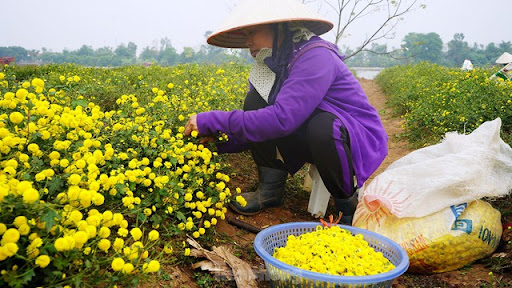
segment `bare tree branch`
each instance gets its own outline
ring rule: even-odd
[[[347,59],[363,51],[367,51],[366,47],[373,42],[383,39],[391,39],[395,37],[393,31],[404,15],[412,11],[416,6],[419,0],[323,0],[337,15],[335,23],[336,26],[335,45],[345,36],[348,29],[356,22],[360,20],[385,9],[387,12],[387,16],[380,25],[373,30],[356,50],[350,55],[345,56]],[[303,0],[303,2],[308,2],[308,0]]]
[[[366,52],[378,55],[385,55],[393,59],[398,60],[402,60],[406,59],[413,58],[418,55],[400,56],[396,56],[392,54],[397,53],[404,51],[403,47],[399,49],[395,49],[391,51],[383,52],[378,52],[374,50],[370,49],[362,49],[358,52]],[[352,56],[354,55],[353,53]]]

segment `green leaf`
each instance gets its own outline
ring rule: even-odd
[[[183,222],[186,222],[186,218],[184,214],[182,212],[178,211],[177,210],[176,215],[178,219],[179,220]]]
[[[37,139],[35,138],[39,138],[43,135],[39,132],[36,132],[31,135],[33,137],[31,138]],[[37,117],[36,120],[34,121],[37,121]]]
[[[62,219],[60,218],[62,217],[53,210],[49,208],[44,209],[46,210],[45,214],[41,217],[41,221],[45,222],[46,224],[46,229],[48,233],[51,229],[56,223],[56,219],[58,220]]]
[[[146,221],[147,217],[144,213],[140,212],[138,214],[138,220],[144,222]]]
[[[114,186],[118,193],[123,194],[125,194],[126,188],[126,186],[122,184],[118,184],[120,183],[114,185]]]
[[[156,214],[152,214],[150,217],[150,219],[151,223],[156,224],[160,224],[162,221],[162,217],[160,215]]]
[[[34,270],[30,270],[26,271],[23,275],[23,279],[22,277],[24,283],[26,283],[30,282],[30,281],[35,275],[35,274]]]
[[[139,279],[136,277],[134,277],[131,281],[131,283],[133,286],[134,287],[138,286],[139,282]]]
[[[38,157],[33,157],[31,163],[30,163],[32,168],[37,171],[38,170],[42,170],[40,169],[44,164],[44,162]]]
[[[88,101],[85,99],[76,99],[71,102],[73,108],[76,108],[78,106],[87,107],[88,105]]]
[[[82,284],[81,277],[75,277],[74,282],[75,286],[74,284],[74,287],[81,287],[84,286],[80,284]]]
[[[61,178],[59,177],[53,177],[48,183],[48,187],[49,193],[53,193],[52,194],[55,192],[61,191],[62,187],[63,189],[64,184]]]
[[[54,258],[52,262],[56,269],[61,270],[68,265],[67,261],[66,261],[62,258]]]

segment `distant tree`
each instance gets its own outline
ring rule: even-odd
[[[442,51],[443,47],[443,42],[439,34],[431,32],[427,34],[419,33],[414,33],[410,32],[404,37],[402,41],[403,45],[402,45],[405,49],[404,55],[408,58],[414,59],[414,62],[427,61],[434,63],[439,63],[442,61],[443,53]]]
[[[463,33],[455,33],[452,40],[447,43],[448,48],[445,59],[447,60],[447,65],[452,66],[462,66],[465,59],[469,58],[470,54],[470,48],[468,44],[464,39],[465,37]]]
[[[95,53],[92,47],[91,46],[83,45],[82,46],[82,47],[77,50],[76,54],[79,56],[94,56]]]
[[[508,41],[507,42],[503,41],[498,45],[498,46],[502,53],[503,52],[507,52],[512,53],[512,42]]]
[[[111,57],[115,54],[114,53],[111,47],[101,47],[94,51],[95,56],[107,56]]]
[[[479,66],[488,65],[490,62],[489,56],[486,54],[484,46],[481,44],[474,43],[472,47],[470,47],[470,52],[468,57],[475,66]]]
[[[137,47],[135,43],[131,42],[130,41],[126,47],[124,44],[119,45],[114,51],[115,55],[120,58],[122,63],[131,64],[135,64],[136,58],[136,53]]]
[[[30,59],[29,50],[28,52],[25,48],[18,46],[10,46],[8,47],[0,47],[0,57],[16,57],[15,61],[19,62],[22,61],[27,61]]]
[[[158,58],[158,63],[162,65],[169,65],[167,66],[175,65],[178,61],[179,54],[177,53],[175,48],[171,46],[170,46],[160,51]]]
[[[219,63],[220,59],[225,59],[224,54],[225,56],[225,49],[212,45],[205,44],[201,46],[200,50],[202,50],[204,54],[205,60],[204,58],[204,62],[209,63]],[[206,39],[214,32],[210,30],[205,32],[204,37]]]
[[[110,63],[111,63],[110,65],[115,67],[120,66],[124,65],[123,64],[123,59],[120,57],[116,55],[112,58],[112,59]]]
[[[137,45],[135,43],[131,42],[129,42],[127,46],[128,52],[129,50],[130,57],[135,58],[136,56],[137,49]]]
[[[45,47],[41,50],[43,51],[39,57],[45,64],[54,64],[52,63],[58,64],[63,63],[63,53],[53,52],[48,51]]]
[[[154,62],[152,61],[157,61],[159,52],[155,48],[151,48],[148,46],[144,48],[139,56],[139,60],[147,62],[148,61]]]
[[[178,62],[179,55],[176,50],[172,45],[171,40],[166,37],[160,40],[160,45],[156,61],[161,65],[165,65],[169,66],[174,65]]]
[[[371,67],[385,67],[392,66],[394,63],[396,66],[396,60],[391,57],[389,57],[388,48],[386,44],[380,45],[376,43],[372,43],[371,48],[366,54],[368,54],[368,66]]]
[[[166,49],[172,47],[172,44],[170,39],[166,37],[160,40],[160,48],[159,50],[161,51]]]
[[[115,54],[111,47],[103,47],[96,50],[95,51],[95,55],[94,57],[96,61],[95,66],[105,67],[112,66],[112,61],[115,56]]]
[[[189,63],[194,62],[195,58],[195,52],[193,48],[189,47],[184,47],[182,53],[180,54],[179,61],[181,63]]]
[[[344,62],[350,67],[388,67],[397,64],[397,60],[389,57],[387,45],[380,45],[376,43],[372,43],[370,48],[368,51],[364,51],[355,55],[349,59]],[[345,47],[342,49],[344,54],[347,53],[347,54],[351,53],[351,48]]]
[[[232,49],[232,56],[234,57],[239,61],[243,63],[253,63],[254,61],[254,60],[249,51],[247,50],[249,49]]]
[[[481,51],[484,56],[484,62],[482,63],[490,63],[495,64],[495,61],[503,52],[500,48],[495,45],[495,43],[490,43],[484,48],[486,49]]]

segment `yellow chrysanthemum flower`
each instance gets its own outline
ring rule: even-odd
[[[0,243],[3,245],[7,243],[14,243],[18,241],[20,237],[20,234],[18,230],[13,228],[8,228],[4,233],[2,237],[2,239]]]
[[[111,242],[107,239],[101,239],[98,243],[98,248],[103,251],[105,252],[109,252],[108,251],[111,246]]]
[[[24,119],[24,115],[19,112],[16,111],[9,114],[9,119],[13,124],[17,124],[21,123]]]
[[[111,266],[114,271],[121,271],[123,268],[125,264],[125,261],[121,258],[117,257],[119,258],[116,258],[112,261]]]
[[[23,192],[23,199],[24,203],[26,203],[30,204],[35,202],[39,199],[40,195],[38,191],[37,190],[33,188],[29,188]]]
[[[134,269],[134,268],[133,264],[129,263],[125,263],[123,266],[122,271],[124,274],[128,274],[132,272]]]
[[[35,261],[35,264],[42,268],[44,268],[48,266],[51,260],[49,256],[47,255],[41,255],[37,257]]]
[[[160,264],[159,262],[155,260],[151,260],[149,263],[145,263],[143,266],[143,271],[146,273],[152,273],[156,272],[160,270]]]
[[[155,240],[159,239],[159,232],[157,230],[154,230],[150,231],[148,235],[148,239],[152,241],[157,241]]]
[[[130,233],[135,241],[138,241],[142,236],[142,232],[139,227],[138,229],[136,226],[136,228],[132,228],[130,231]]]
[[[33,87],[39,87],[44,88],[45,83],[44,82],[42,79],[38,78],[34,78],[31,83]]]

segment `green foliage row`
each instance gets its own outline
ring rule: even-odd
[[[190,47],[185,47],[180,54],[172,45],[169,39],[165,38],[160,41],[159,47],[145,47],[140,51],[135,43],[121,44],[114,48],[105,46],[94,50],[91,46],[85,45],[76,50],[64,50],[60,52],[52,52],[42,47],[42,51],[26,49],[18,46],[0,47],[0,57],[15,57],[18,63],[29,62],[46,64],[51,63],[59,64],[72,63],[94,67],[116,67],[150,62],[166,66],[189,63],[212,63],[219,64],[229,61],[233,61],[251,63],[253,60],[247,52],[242,49],[232,49],[228,50],[210,45],[202,45],[197,51]],[[439,34],[433,32],[427,33],[420,33],[410,32],[402,39],[400,48],[389,47],[385,44],[372,43],[363,49],[341,46],[341,52],[346,55],[346,64],[353,67],[389,67],[400,64],[416,63],[426,61],[448,66],[460,67],[465,59],[470,59],[475,66],[486,66],[493,65],[495,60],[504,52],[512,52],[512,42],[490,43],[486,44],[468,43],[463,33],[456,33],[450,41],[444,43]]]
[[[463,33],[456,33],[450,41],[443,43],[439,34],[433,32],[429,33],[418,33],[410,32],[403,38],[401,47],[392,52],[388,49],[387,45],[380,45],[376,43],[372,43],[370,51],[366,51],[357,54],[353,57],[348,56],[346,62],[349,66],[369,67],[368,66],[388,67],[401,64],[415,64],[424,61],[452,67],[461,67],[465,59],[471,60],[474,65],[478,67],[495,65],[495,61],[502,53],[512,51],[512,42],[507,42],[503,41],[499,44],[491,43],[484,45],[475,43],[471,46],[466,40],[465,42]],[[355,52],[350,49],[344,49],[342,52],[347,55],[350,55]],[[388,52],[393,57],[389,57]]]
[[[153,63],[165,66],[169,66],[190,63],[197,63],[220,64],[231,61],[235,61],[242,62],[247,61],[251,62],[252,59],[247,51],[239,50],[229,50],[213,46],[203,45],[196,51],[190,47],[184,47],[183,51],[180,53],[173,47],[168,39],[162,39],[161,47],[145,47],[137,56],[137,45],[131,41],[127,45],[121,44],[114,49],[110,47],[105,47],[94,49],[90,46],[84,45],[80,48],[76,50],[64,50],[61,52],[53,52],[43,48],[42,51],[34,50],[28,50],[22,47],[16,46],[0,47],[0,57],[15,57],[15,62],[21,65],[28,64],[57,64],[72,63],[92,67],[112,67],[127,66],[144,63]]]
[[[489,77],[499,69],[495,68],[485,69],[474,69],[470,71],[464,71],[454,68],[449,68],[426,62],[422,62],[415,65],[397,66],[386,69],[377,75],[376,80],[386,94],[390,96],[389,103],[404,120],[403,124],[405,135],[411,143],[417,146],[433,144],[439,142],[447,131],[456,131],[460,133],[470,133],[485,121],[493,120],[499,117],[502,121],[502,137],[507,143],[512,143],[512,81],[499,79],[490,81]]]
[[[67,77],[77,75],[81,78],[81,84],[73,86],[77,88],[71,91],[75,97],[80,96],[99,104],[106,111],[118,108],[114,100],[122,94],[134,94],[142,104],[148,104],[154,95],[151,88],[158,87],[166,87],[170,81],[174,81],[176,85],[176,91],[186,87],[187,96],[194,93],[204,93],[202,89],[211,88],[223,96],[236,94],[241,97],[231,97],[230,107],[241,109],[243,99],[241,95],[245,92],[238,87],[247,85],[247,80],[240,76],[248,72],[249,66],[232,62],[221,65],[211,64],[183,64],[172,66],[163,66],[155,65],[150,67],[134,66],[129,66],[106,68],[85,67],[77,64],[53,64],[38,66],[15,66],[8,69],[15,69],[16,79],[20,82],[36,78],[48,79],[64,85],[58,78],[63,75]],[[222,97],[214,97],[210,104],[215,104],[210,108],[224,110],[226,107]],[[228,73],[224,75],[218,75],[219,69]],[[222,76],[223,81],[218,81],[217,76]],[[194,110],[194,112],[201,112],[201,110]],[[208,78],[209,74],[215,77]],[[185,86],[185,81],[190,84]],[[203,79],[207,79],[206,84]],[[197,85],[202,80],[201,84]]]

